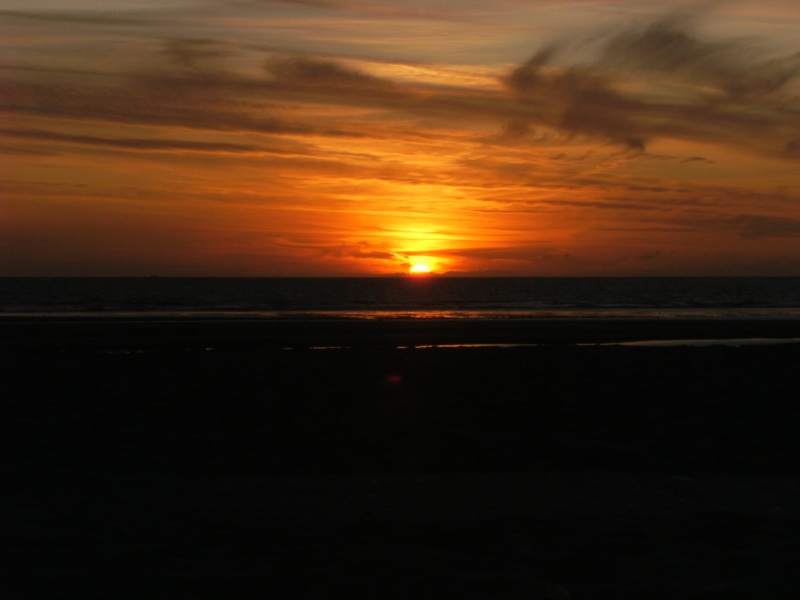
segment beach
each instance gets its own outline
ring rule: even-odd
[[[7,429],[3,466],[7,542],[3,546],[5,564],[26,584],[26,597],[165,597],[538,598],[790,598],[800,582],[800,438],[797,434],[800,344],[677,346],[576,345],[572,325],[562,330],[557,343],[503,347],[400,347],[371,343],[312,349],[307,338],[288,348],[251,337],[242,340],[235,327],[210,347],[205,338],[175,336],[175,330],[127,338],[99,333],[91,344],[62,333],[37,338],[5,336],[0,356],[0,390]]]

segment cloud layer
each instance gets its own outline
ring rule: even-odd
[[[456,55],[455,49],[431,48],[427,61],[387,55],[409,48],[408,37],[374,37],[365,24],[442,28],[457,23],[513,33],[506,21],[470,2],[454,8],[419,1],[400,10],[382,2],[258,2],[204,4],[193,17],[182,11],[53,12],[0,11],[0,21],[10,34],[0,89],[0,110],[4,115],[1,152],[13,166],[6,178],[8,227],[6,270],[49,264],[41,239],[75,240],[76,264],[90,254],[91,223],[103,218],[121,230],[132,211],[142,217],[136,226],[165,241],[177,228],[186,231],[189,261],[204,263],[208,271],[239,264],[244,274],[396,272],[415,255],[438,257],[438,270],[532,274],[674,273],[696,269],[716,272],[755,271],[766,262],[790,273],[800,265],[800,174],[800,47],[775,47],[741,35],[713,33],[707,25],[724,12],[687,10],[577,29],[558,39],[532,35],[524,54],[487,64],[456,64],[439,58]],[[46,217],[54,201],[72,205],[87,225],[58,224]],[[153,254],[134,244],[108,250],[110,264]],[[330,34],[329,51],[321,51],[325,39],[303,37],[303,23]],[[544,0],[526,7],[545,16],[557,8]],[[345,37],[365,49],[358,53],[341,53]],[[578,3],[589,19],[602,4]],[[36,260],[22,258],[31,247],[39,248]],[[524,5],[508,2],[509,16]],[[101,210],[92,198],[107,199]]]

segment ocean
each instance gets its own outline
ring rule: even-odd
[[[564,317],[671,318],[690,317],[713,318],[800,318],[800,277],[646,278],[468,278],[433,276],[408,277],[320,278],[0,278],[0,317],[49,316],[79,317],[106,316],[211,317],[277,319],[357,319],[426,318],[453,319],[555,318]]]

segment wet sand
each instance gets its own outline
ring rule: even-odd
[[[800,319],[782,318],[567,318],[448,319],[442,318],[338,319],[264,319],[256,317],[168,317],[155,315],[146,317],[42,317],[38,318],[6,316],[0,319],[0,348],[17,349],[21,348],[76,347],[132,349],[153,349],[195,347],[328,347],[335,346],[354,347],[486,344],[538,344],[611,343],[650,340],[730,339],[750,338],[800,339]]]
[[[799,345],[683,347],[551,346],[496,348],[362,348],[314,350],[231,344],[211,350],[167,344],[146,351],[105,346],[48,344],[36,348],[0,350],[0,390],[5,427],[3,460],[4,565],[26,585],[26,597],[185,597],[518,598],[790,598],[800,586],[800,466]]]

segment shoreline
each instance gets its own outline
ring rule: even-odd
[[[434,318],[418,319],[237,319],[206,317],[161,318],[137,317],[76,318],[56,317],[5,317],[0,320],[0,348],[10,349],[19,348],[88,347],[138,349],[180,347],[393,347],[479,345],[583,344],[648,343],[687,341],[763,340],[790,341],[800,339],[800,319],[781,318],[611,318],[443,319]]]

